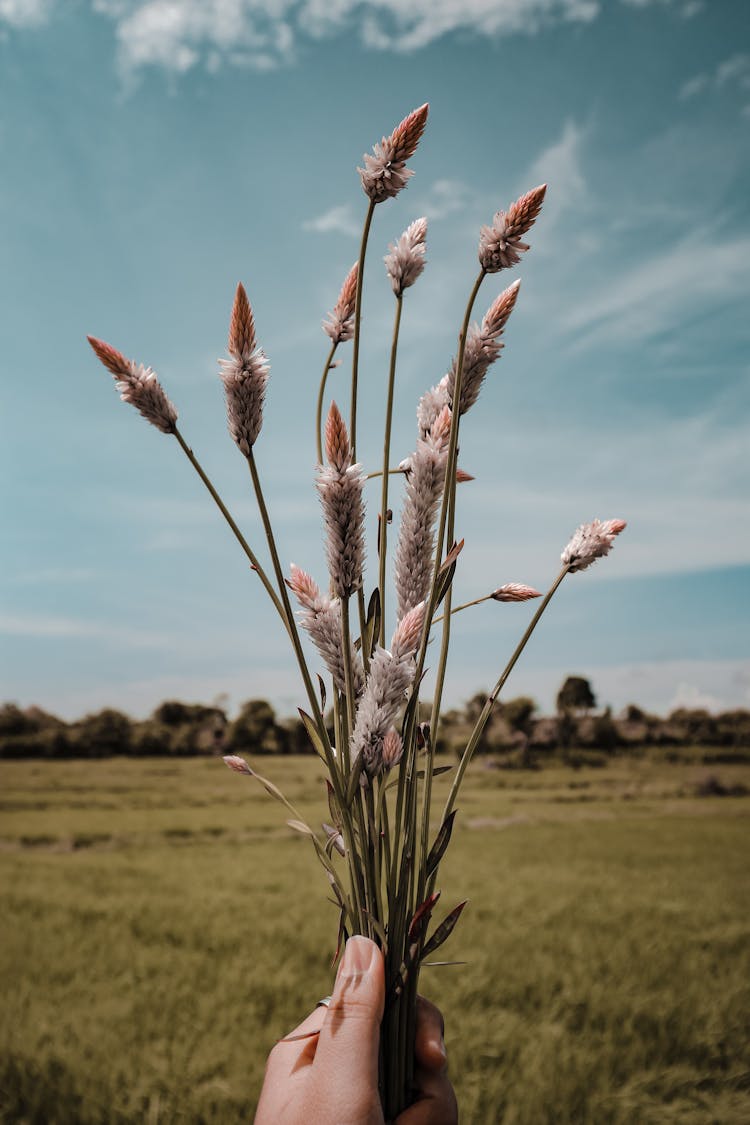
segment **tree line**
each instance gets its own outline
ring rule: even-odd
[[[232,720],[222,706],[164,701],[147,720],[135,720],[121,711],[108,707],[69,723],[37,707],[22,708],[11,702],[0,707],[0,758],[98,758],[114,756],[186,756],[247,753],[267,755],[305,754],[313,751],[300,718],[279,718],[267,700],[253,699],[244,703]],[[657,747],[702,746],[713,752],[713,760],[747,760],[750,747],[750,710],[734,710],[715,715],[704,709],[679,708],[666,717],[651,715],[632,703],[615,717],[609,708],[599,709],[588,679],[570,675],[560,688],[555,715],[540,716],[536,702],[525,695],[498,704],[482,736],[478,752],[498,756],[502,765],[532,767],[550,754],[574,764],[593,764],[609,755]],[[479,692],[460,707],[441,716],[437,750],[451,755],[460,754],[487,697]],[[421,720],[429,722],[429,705],[422,706]]]

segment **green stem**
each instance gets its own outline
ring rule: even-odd
[[[396,306],[390,360],[384,438],[380,518],[379,563],[379,585],[381,613],[379,642],[381,646],[385,647],[385,585],[387,542],[387,520],[390,450],[393,404],[398,343],[403,302],[403,294],[399,294],[396,299]]]
[[[450,613],[454,615],[461,611],[482,603],[492,598],[492,594],[489,594],[467,602],[452,608]],[[445,619],[445,614],[433,619],[433,624],[437,624]]]
[[[473,285],[466,307],[460,332],[453,395],[453,404],[445,480],[441,505],[439,527],[435,542],[434,566],[429,598],[420,647],[415,682],[419,683],[423,671],[437,593],[438,578],[443,556],[443,542],[449,512],[454,511],[461,394],[466,338],[474,304],[486,272],[481,269]],[[425,762],[425,784],[423,794],[421,836],[422,850],[419,865],[419,897],[424,891],[432,781],[432,774],[437,736],[437,723],[445,675],[450,634],[450,601],[451,593],[449,588],[446,598],[445,619],[431,717],[431,743]],[[447,546],[452,542],[452,516],[451,529]]]
[[[331,346],[322,375],[319,387],[316,410],[316,439],[318,464],[323,464],[322,431],[322,414],[324,394],[328,375],[331,369],[332,361],[338,345],[338,341],[334,341]]]
[[[443,822],[452,811],[463,778],[497,698],[536,627],[547,606],[568,572],[567,564],[562,569],[542,601],[502,673],[488,696],[483,709],[475,724],[455,775],[443,812]]]
[[[243,551],[261,580],[284,624],[285,628],[289,631],[288,620],[283,607],[269,579],[254,553],[248,544],[215,488],[195,456],[192,450],[185,441],[179,430],[175,427],[174,434],[185,454],[207,489],[229,526]]]
[[[275,574],[285,613],[288,621],[288,631],[303,680],[310,707],[323,745],[330,774],[338,795],[343,803],[343,792],[339,773],[329,740],[324,718],[305,658],[296,622],[289,599],[287,589],[276,546],[275,539],[254,456],[252,447],[247,458],[260,514],[263,524]]]
[[[353,346],[351,391],[350,440],[352,450],[352,459],[356,462],[356,436],[358,373],[362,298],[365,259],[368,238],[374,212],[375,203],[370,200],[362,234],[358,267],[355,308]]]

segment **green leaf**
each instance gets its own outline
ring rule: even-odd
[[[438,927],[422,949],[422,959],[433,953],[437,948],[445,942],[452,932],[468,900],[465,900],[452,910],[446,918]]]
[[[352,766],[350,774],[347,781],[346,796],[347,807],[350,807],[354,801],[362,772],[364,767],[364,757],[361,753],[355,762]]]
[[[445,820],[442,824],[427,858],[426,865],[426,875],[429,878],[437,868],[449,844],[452,832],[454,820],[458,810],[454,809]]]
[[[286,821],[287,825],[295,831],[299,833],[310,837],[314,837],[314,833],[310,827],[300,820],[290,819]]]
[[[314,721],[303,709],[299,708],[298,712],[315,751],[322,760],[327,763],[327,760],[323,742]]]

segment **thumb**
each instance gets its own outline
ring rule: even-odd
[[[347,943],[331,1000],[319,1038],[314,1065],[315,1071],[322,1076],[346,1075],[351,1088],[370,1091],[377,1090],[380,1023],[383,1015],[385,986],[383,957],[377,945],[365,937],[353,935]]]

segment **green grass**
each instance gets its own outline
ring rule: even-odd
[[[268,1048],[329,990],[336,917],[309,845],[284,827],[282,811],[259,787],[211,760],[162,760],[0,764],[0,1121],[52,1125],[247,1121],[252,1115]],[[424,970],[422,987],[445,1011],[451,1070],[465,1122],[475,1125],[737,1123],[750,1121],[750,945],[747,796],[699,797],[696,791],[706,766],[619,759],[606,769],[521,773],[475,768],[469,776],[441,881],[445,909],[466,896],[471,901],[445,952],[466,966]],[[313,759],[286,759],[262,765],[305,814],[319,822],[325,814],[322,775]],[[726,787],[750,785],[750,766],[710,766]]]

